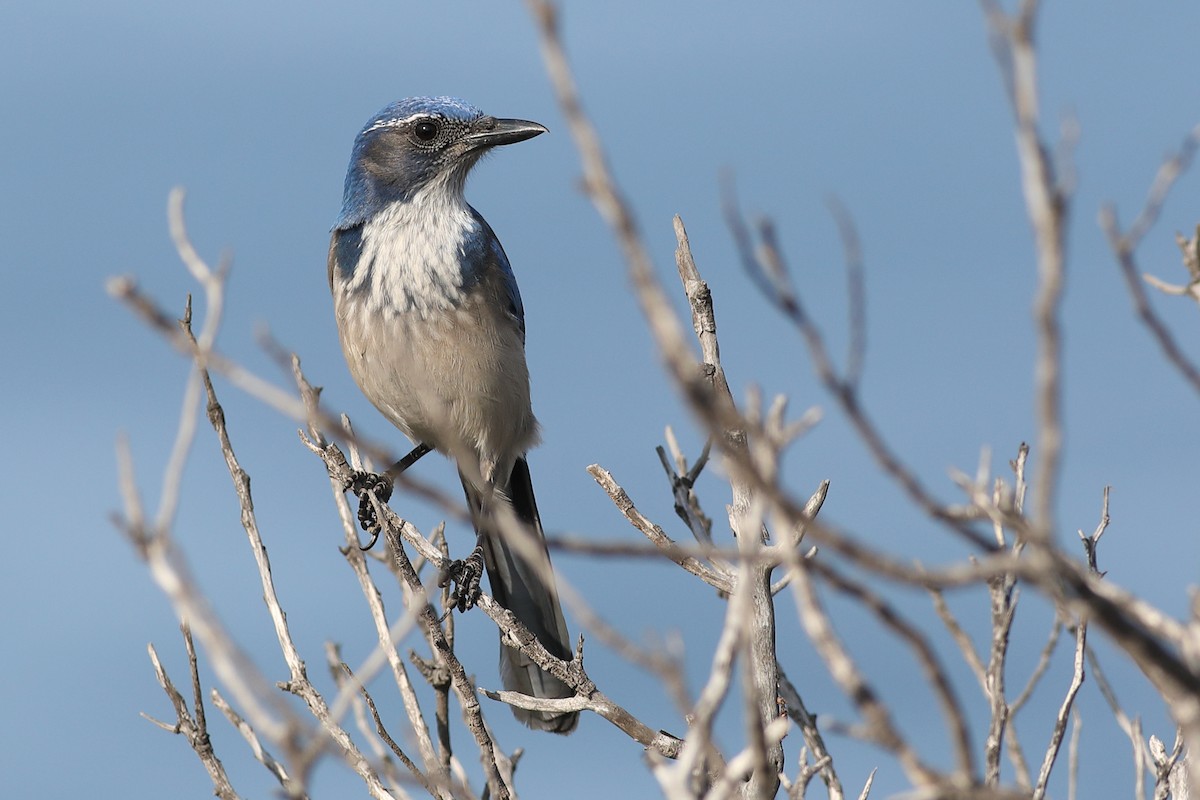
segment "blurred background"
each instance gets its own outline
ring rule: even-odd
[[[540,62],[534,26],[521,3],[346,2],[312,7],[280,2],[62,2],[0,5],[0,239],[4,241],[0,326],[7,452],[2,468],[9,552],[0,562],[2,624],[0,765],[9,797],[209,798],[212,787],[189,747],[138,716],[172,717],[144,651],[152,641],[181,685],[187,667],[173,612],[109,517],[119,507],[113,443],[128,435],[144,499],[154,509],[189,366],[104,292],[107,277],[127,274],[178,313],[195,287],[170,246],[164,210],[170,188],[187,187],[190,235],[205,258],[233,257],[221,350],[284,386],[289,382],[256,342],[263,329],[297,354],[330,408],[348,411],[361,431],[406,450],[406,442],[360,396],[341,359],[326,281],[326,250],[354,134],[381,106],[409,94],[457,94],[492,114],[540,120],[552,133],[498,153],[476,169],[467,195],[501,237],[519,278],[527,315],[529,361],[545,440],[530,460],[547,531],[636,543],[638,538],[584,471],[593,462],[609,468],[647,515],[684,540],[654,448],[669,424],[693,456],[704,442],[661,370],[612,239],[579,188],[580,167]],[[830,413],[789,455],[787,480],[805,497],[825,477],[833,482],[823,515],[893,554],[938,563],[964,555],[960,545],[909,508],[817,388],[799,342],[742,272],[721,214],[720,175],[728,170],[746,212],[772,216],[804,297],[838,354],[846,343],[844,256],[827,200],[834,195],[856,220],[867,265],[868,341],[863,400],[891,443],[945,500],[959,499],[947,470],[974,471],[986,446],[997,474],[1033,434],[1031,307],[1035,269],[1006,100],[980,10],[973,3],[642,3],[564,4],[563,34],[587,106],[667,283],[675,290],[671,215],[681,214],[715,299],[725,366],[737,397],[752,385],[791,397],[793,415],[815,404]],[[1066,459],[1058,521],[1065,541],[1097,524],[1103,486],[1112,485],[1112,524],[1099,553],[1109,578],[1175,615],[1185,615],[1200,553],[1194,509],[1197,401],[1138,324],[1095,218],[1110,201],[1131,221],[1161,160],[1200,119],[1200,63],[1192,56],[1200,6],[1067,0],[1046,5],[1038,34],[1046,128],[1078,124],[1065,333]],[[315,681],[328,690],[322,643],[336,640],[353,666],[375,645],[357,582],[337,550],[342,538],[323,466],[297,442],[296,424],[218,380],[231,437],[252,486],[281,601]],[[189,461],[175,532],[199,582],[236,637],[272,681],[285,675],[217,443],[203,426]],[[555,555],[557,569],[610,622],[645,645],[683,640],[692,688],[705,678],[724,602],[671,565]],[[595,716],[568,739],[526,732],[502,709],[488,710],[503,748],[526,747],[517,782],[525,797],[656,796],[640,747]],[[916,664],[869,617],[830,597],[842,633],[907,730],[941,766],[951,758]],[[1133,788],[1130,748],[1092,682],[1081,693],[1083,796],[1120,796]],[[592,639],[586,659],[602,689],[653,727],[681,733],[684,723],[656,683]],[[846,723],[854,719],[784,603],[779,633],[782,662],[813,710]],[[1174,234],[1200,222],[1200,175],[1184,176],[1139,255],[1143,269],[1182,282]],[[1169,743],[1174,732],[1155,694],[1097,635],[1092,638],[1127,710]],[[835,734],[828,741],[850,794],[880,765],[873,797],[887,797],[909,785],[885,755]],[[1070,673],[1068,645],[1016,726],[1036,764]],[[214,743],[242,796],[267,796],[276,786],[221,716],[209,711]],[[495,633],[478,612],[460,621],[458,653],[483,686],[495,687]],[[1053,616],[1030,595],[1019,622],[1009,686],[1022,687]],[[313,797],[361,794],[358,779],[330,760],[316,771]],[[962,592],[951,603],[980,644],[987,640],[987,597]],[[1189,347],[1200,319],[1186,300],[1154,300]],[[700,488],[722,538],[726,496],[716,475]],[[962,697],[974,707],[981,747],[985,704],[965,668],[955,667]],[[409,497],[391,505],[428,531],[441,514]],[[419,474],[457,492],[453,468],[431,455]],[[894,591],[899,607],[930,620],[928,597]],[[737,705],[721,719],[724,744],[735,748],[742,734]],[[398,706],[386,678],[371,685],[385,714]],[[1057,769],[1050,794],[1065,797],[1065,763]],[[450,542],[465,553],[470,536],[451,527]],[[793,773],[799,740],[784,742]]]

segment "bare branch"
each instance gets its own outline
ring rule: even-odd
[[[174,707],[177,721],[172,725],[142,714],[148,719],[164,729],[184,736],[207,771],[212,782],[214,794],[222,800],[238,800],[239,796],[230,782],[223,765],[213,750],[204,718],[197,663],[194,649],[191,644],[191,635],[186,625],[180,625],[187,648],[189,659],[189,669],[195,700],[195,713],[190,712],[186,701],[173,684],[161,663],[153,645],[148,645],[148,652],[159,683]]]
[[[1078,787],[1079,765],[1079,746],[1082,728],[1081,717],[1077,712],[1074,716],[1068,754],[1069,758],[1068,767],[1068,800],[1076,800]]]
[[[838,590],[848,595],[873,613],[888,628],[905,642],[918,660],[928,685],[934,692],[946,721],[957,764],[958,778],[961,782],[975,782],[977,778],[970,736],[965,714],[948,676],[932,646],[921,632],[880,596],[866,586],[840,574],[827,564],[817,560],[810,564],[811,569]]]
[[[379,714],[373,698],[361,681],[354,678],[354,673],[346,663],[342,662],[338,665],[344,672],[346,677],[350,679],[349,683],[357,686],[360,693],[369,710],[376,727],[376,732],[400,762],[411,774],[422,787],[432,796],[450,796],[448,792],[444,794],[436,789],[429,779],[394,740],[388,732]]]
[[[805,342],[818,379],[835,400],[881,469],[892,478],[923,511],[984,551],[993,550],[995,546],[961,517],[935,498],[912,470],[891,448],[861,405],[855,386],[837,373],[833,365],[820,330],[803,308],[799,295],[791,285],[784,282],[788,271],[776,244],[773,227],[767,222],[760,223],[757,242],[752,236],[733,198],[726,194],[726,221],[735,239],[744,267],[751,276],[757,277],[766,295],[797,329]]]
[[[971,639],[958,622],[946,603],[944,593],[940,588],[933,587],[928,590],[931,596],[935,610],[950,634],[982,688],[986,691],[987,683],[985,668]]]
[[[807,748],[811,753],[814,762],[811,767],[806,767],[805,771],[820,775],[828,790],[830,800],[843,800],[843,788],[833,764],[832,757],[829,752],[815,720],[808,710],[799,692],[780,666],[779,670],[780,694],[786,707],[787,713],[799,727]]]
[[[1033,797],[1037,800],[1044,797],[1051,770],[1060,750],[1073,704],[1084,679],[1084,663],[1086,644],[1087,625],[1085,619],[1076,623],[1076,644],[1073,676],[1056,718],[1050,742],[1047,748],[1034,790]]]
[[[718,590],[728,593],[732,591],[731,577],[717,572],[690,555],[686,555],[676,542],[669,537],[662,528],[642,515],[626,492],[608,471],[598,465],[594,464],[588,467],[588,471],[630,523],[647,537],[662,554]]]
[[[466,725],[476,742],[490,793],[499,800],[511,797],[511,789],[497,768],[497,749],[484,723],[474,685],[450,647],[435,611],[426,601],[419,605],[419,615],[426,637],[434,651],[443,655],[452,677],[452,682]],[[403,547],[401,535],[394,516],[386,508],[387,513],[380,516],[393,565],[403,581],[416,596],[424,597],[424,589]]]
[[[847,284],[849,334],[846,361],[843,378],[847,386],[856,392],[861,379],[866,349],[866,297],[862,248],[853,217],[836,197],[830,196],[826,201],[837,225],[843,246]]]
[[[1123,233],[1120,228],[1115,209],[1110,206],[1100,212],[1100,223],[1123,275],[1137,315],[1156,340],[1164,356],[1188,382],[1196,392],[1200,392],[1200,368],[1185,354],[1166,324],[1150,304],[1143,283],[1139,280],[1135,252],[1141,241],[1156,221],[1170,189],[1190,164],[1200,143],[1200,125],[1189,134],[1176,153],[1171,156],[1161,165],[1153,182],[1145,205],[1129,230]],[[1185,241],[1182,245],[1187,265],[1188,250]]]
[[[1026,208],[1035,236],[1038,271],[1038,286],[1034,303],[1034,318],[1037,335],[1036,388],[1038,428],[1037,447],[1039,462],[1032,530],[1039,542],[1049,542],[1061,468],[1062,429],[1061,408],[1061,334],[1060,309],[1065,283],[1065,245],[1070,196],[1068,187],[1061,182],[1040,130],[1037,67],[1034,34],[1039,4],[1036,0],[1024,0],[1015,15],[1009,16],[996,0],[983,0],[994,52],[1009,92],[1013,111]]]
[[[233,709],[217,690],[213,689],[211,695],[213,703],[225,716],[248,744],[254,757],[277,779],[289,797],[298,800],[304,800],[307,796],[289,774],[285,766],[275,759],[268,749],[264,747],[251,726],[239,715]]]
[[[866,734],[871,740],[896,756],[911,781],[918,787],[938,783],[936,774],[919,756],[891,721],[890,713],[873,688],[867,681],[836,634],[827,614],[817,596],[805,564],[797,558],[792,568],[795,575],[791,586],[802,625],[833,678],[847,697],[853,701],[866,723]]]
[[[1013,716],[1024,706],[1032,696],[1034,690],[1048,669],[1052,655],[1057,646],[1063,627],[1062,619],[1056,616],[1034,669],[1021,692],[1010,705],[1010,712]]]

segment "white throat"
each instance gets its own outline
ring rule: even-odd
[[[406,201],[395,201],[364,224],[361,241],[360,261],[343,288],[361,295],[378,312],[426,314],[451,308],[457,304],[468,276],[464,272],[465,242],[480,229],[459,187],[436,180]]]

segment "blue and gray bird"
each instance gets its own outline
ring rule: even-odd
[[[464,198],[464,184],[473,165],[491,148],[523,141],[547,131],[542,125],[524,120],[495,118],[454,97],[418,97],[392,103],[371,119],[356,137],[345,182],[343,205],[333,232],[328,259],[328,273],[341,343],[351,374],[367,398],[416,445],[415,456],[431,448],[455,457],[472,512],[495,600],[514,613],[553,655],[569,660],[573,650],[547,559],[536,570],[501,533],[488,509],[509,502],[517,517],[536,534],[539,555],[546,551],[524,453],[538,441],[538,426],[531,407],[522,300],[508,258],[490,226]],[[572,697],[573,691],[516,650],[501,644],[500,671],[504,688],[540,698]],[[513,710],[519,720],[534,728],[568,734],[577,724],[578,714]]]

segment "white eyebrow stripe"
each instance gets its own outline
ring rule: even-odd
[[[379,121],[364,130],[362,133],[366,134],[381,128],[394,127],[398,127],[418,118],[430,117],[432,115],[421,112],[402,119],[391,118]]]

